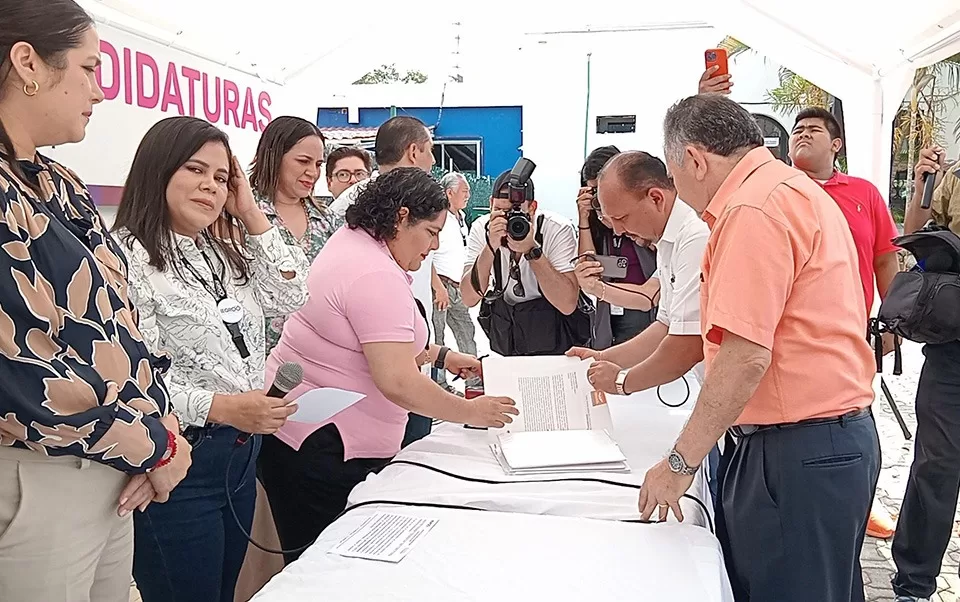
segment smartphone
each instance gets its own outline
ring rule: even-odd
[[[618,256],[612,256],[598,255],[594,258],[602,265],[603,269],[602,276],[617,279],[626,277],[628,265],[628,261],[626,257]]]
[[[729,74],[728,65],[728,55],[726,50],[721,48],[707,49],[704,54],[705,60],[705,66],[708,70],[717,64],[720,68],[710,76],[715,77]]]

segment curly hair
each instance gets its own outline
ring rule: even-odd
[[[406,207],[409,212],[408,218],[411,224],[433,218],[440,213],[449,209],[449,201],[443,189],[427,172],[415,167],[401,167],[392,170],[368,182],[355,201],[347,210],[345,217],[347,225],[352,229],[362,228],[377,241],[391,240],[397,235],[400,209]]]

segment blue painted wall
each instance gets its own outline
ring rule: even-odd
[[[498,107],[444,107],[440,124],[434,131],[434,139],[480,139],[482,143],[482,156],[481,175],[497,176],[502,171],[511,169],[521,155],[520,148],[522,144],[522,107],[516,106]],[[390,108],[359,108],[359,123],[353,124],[348,123],[348,113],[346,108],[318,108],[317,127],[377,127],[390,117]],[[419,119],[429,126],[437,123],[439,108],[397,108],[397,115],[409,115]]]

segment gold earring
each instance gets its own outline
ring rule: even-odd
[[[24,84],[23,89],[24,94],[30,97],[36,96],[39,90],[39,86],[38,81],[34,80],[29,84]],[[32,90],[30,89],[32,85]]]

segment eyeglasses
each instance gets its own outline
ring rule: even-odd
[[[342,183],[348,183],[353,177],[357,182],[369,178],[369,172],[365,170],[358,170],[354,171],[344,170],[339,170],[333,174],[336,180]]]

